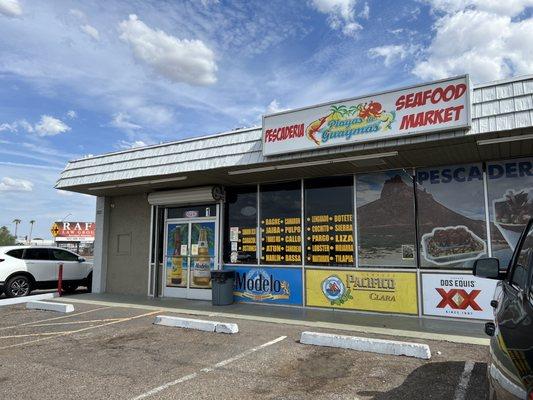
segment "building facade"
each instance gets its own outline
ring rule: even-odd
[[[522,228],[533,213],[533,75],[471,87],[466,76],[264,116],[262,126],[92,157],[68,163],[55,187],[97,196],[93,292],[103,292],[201,299],[211,299],[209,272],[213,269],[228,269],[236,271],[235,296],[236,301],[445,318],[490,319],[494,282],[472,277],[472,264],[480,257],[497,256],[505,267]]]

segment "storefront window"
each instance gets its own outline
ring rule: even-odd
[[[416,267],[415,250],[416,235],[415,230],[413,178],[406,170],[395,170],[377,173],[356,175],[357,235],[358,239],[359,265],[377,267]]]
[[[257,236],[257,186],[247,186],[245,187],[228,188],[227,192],[224,251],[224,260],[226,263],[239,264],[257,264],[257,248],[256,244]]]
[[[304,184],[305,190],[305,264],[310,265],[355,267],[354,246],[354,233],[353,226],[355,222],[353,216],[353,175],[344,177],[331,177],[306,180]]]
[[[302,258],[301,237],[301,181],[290,182],[262,185],[260,187],[260,206],[261,250],[261,263],[266,264],[289,265],[301,265]]]
[[[482,257],[487,254],[486,235],[486,226],[484,200],[483,176],[481,163],[455,166],[425,169],[417,170],[417,196],[420,252],[420,266],[425,268],[458,269],[471,269],[475,259]]]
[[[492,255],[500,259],[500,265],[506,268],[522,231],[530,218],[533,218],[533,158],[487,163],[488,189],[488,202],[491,225],[490,229],[491,233]]]

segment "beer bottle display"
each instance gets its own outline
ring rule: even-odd
[[[195,259],[192,274],[193,272],[193,284],[197,286],[209,286],[210,282],[210,264],[209,247],[208,240],[207,229],[201,228],[199,233],[198,246],[198,255]]]
[[[181,238],[180,229],[181,228],[177,227],[174,232],[174,249],[172,257],[172,268],[170,272],[170,285],[179,285],[182,283],[183,269],[183,258],[181,255]]]

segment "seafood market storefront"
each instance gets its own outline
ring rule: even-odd
[[[471,276],[474,260],[491,255],[506,265],[523,226],[533,214],[533,75],[473,86],[466,75],[440,81],[263,116],[262,126],[97,156],[69,162],[55,187],[97,196],[94,291],[207,300],[211,297],[209,274],[214,268],[236,271],[235,301],[418,316],[489,320],[495,282]]]

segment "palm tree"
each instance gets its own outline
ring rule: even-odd
[[[30,230],[28,242],[31,243],[32,237],[32,235],[33,227],[36,221],[34,220],[30,220]]]
[[[15,219],[14,218],[13,223],[15,223],[15,230],[14,234],[15,238],[19,237],[17,235],[18,229],[18,225],[22,222],[21,219]]]

